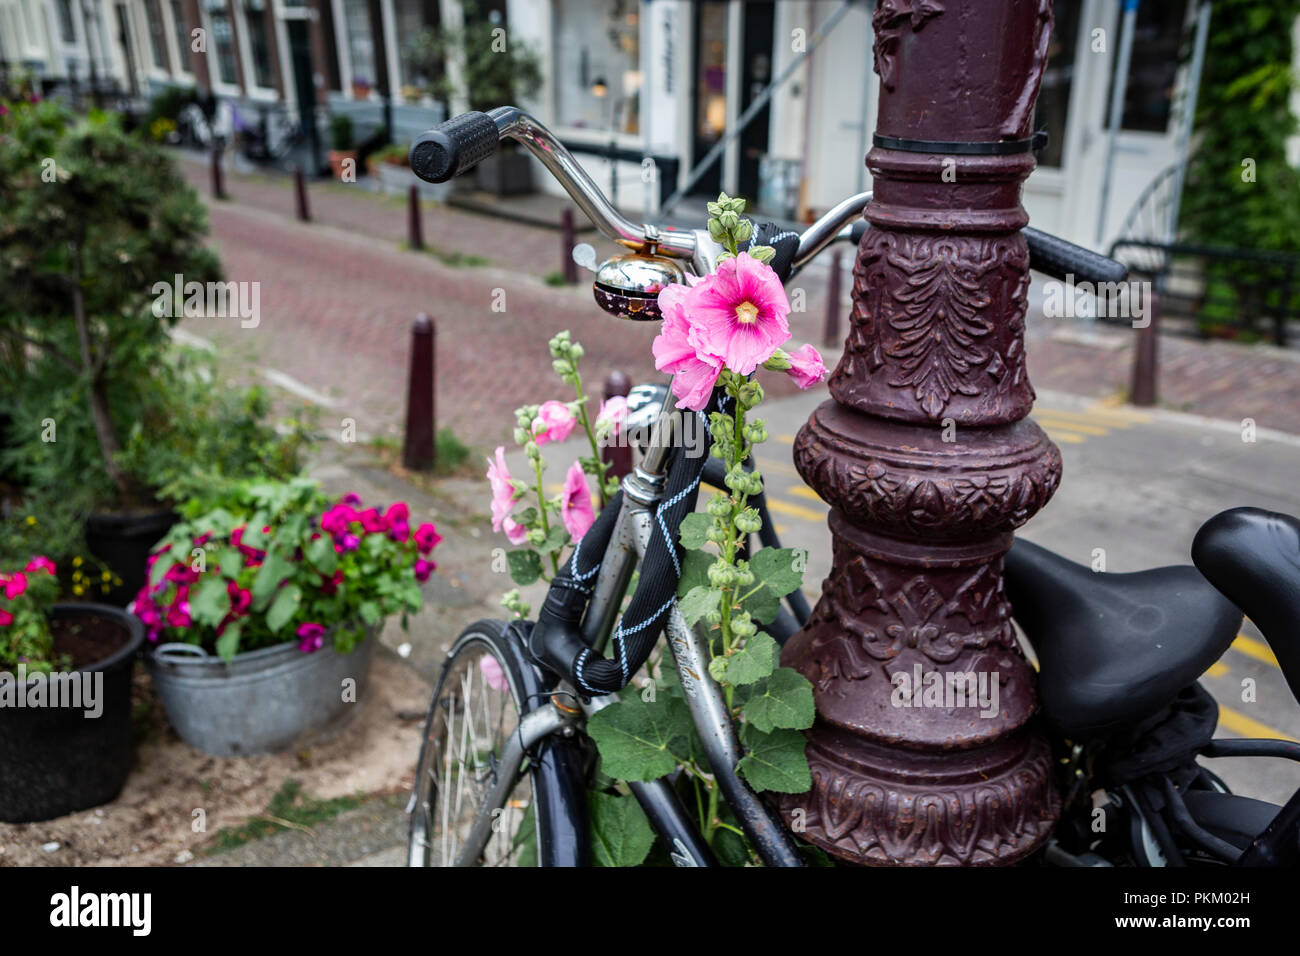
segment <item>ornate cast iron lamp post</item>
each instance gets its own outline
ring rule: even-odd
[[[1035,706],[1034,674],[1016,646],[1002,584],[1002,559],[1014,531],[1046,503],[1060,481],[1060,451],[1027,416],[1035,396],[1025,372],[1023,338],[1029,268],[1020,188],[1035,164],[1028,140],[1051,31],[1052,0],[880,0],[874,14],[874,66],[881,79],[876,144],[867,157],[876,192],[854,270],[852,326],[826,402],[814,412],[795,442],[795,463],[806,481],[832,506],[833,567],[810,623],[787,646],[782,657],[814,684],[819,718],[808,738],[813,790],[783,800],[783,814],[804,838],[845,860],[880,865],[980,865],[1014,863],[1042,845],[1060,809],[1047,744],[1027,726]],[[971,677],[988,706],[949,706]]]

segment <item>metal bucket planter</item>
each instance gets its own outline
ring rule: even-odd
[[[0,707],[0,821],[12,823],[47,820],[107,803],[119,795],[132,765],[131,716],[131,684],[135,658],[145,637],[141,621],[118,608],[97,604],[54,604],[49,611],[51,619],[74,619],[91,615],[116,622],[128,634],[124,644],[105,658],[71,673],[78,675],[103,675],[98,693],[98,716],[89,716],[84,707]],[[39,678],[28,678],[28,688]]]
[[[160,645],[146,654],[146,663],[172,726],[185,743],[217,756],[239,756],[279,752],[344,720],[361,697],[369,672],[377,632],[373,631],[347,655],[335,651],[328,635],[321,650],[304,654],[294,642],[235,655],[230,664],[194,645],[175,643]],[[344,680],[355,681],[355,694],[344,700]]]

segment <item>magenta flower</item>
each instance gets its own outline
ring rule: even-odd
[[[567,472],[560,504],[561,518],[565,527],[575,541],[581,538],[594,522],[595,518],[589,485],[580,463],[574,462]]]
[[[424,523],[417,528],[414,535],[418,550],[422,554],[428,554],[442,541],[442,537],[437,533],[435,526],[431,523]]]
[[[0,626],[8,626],[14,620],[14,616],[9,612],[4,610],[0,610]]]
[[[656,368],[673,375],[672,390],[677,399],[676,407],[700,411],[708,401],[722,365],[720,358],[710,354],[701,354],[689,340],[691,327],[687,312],[686,302],[690,289],[679,284],[673,284],[660,291],[658,301],[663,319],[660,333],[652,343]]]
[[[314,622],[306,622],[299,626],[296,633],[299,639],[299,650],[304,653],[312,653],[322,648],[325,629],[322,624]]]
[[[359,514],[358,516],[365,531],[369,533],[387,532],[390,527],[389,521],[375,508],[369,508]]]
[[[414,573],[417,580],[421,582],[425,582],[436,568],[436,563],[430,560],[423,558],[418,558],[414,566]]]
[[[389,531],[389,536],[395,541],[402,543],[406,542],[410,536],[410,528],[408,522],[403,520],[393,522]]]
[[[345,533],[337,545],[337,549],[342,553],[349,552],[357,549],[360,544],[360,540],[357,535],[350,533]]]
[[[252,596],[250,591],[240,587],[233,581],[228,581],[227,586],[227,593],[231,601],[230,615],[237,617],[247,612],[252,602]]]
[[[27,585],[27,580],[26,575],[22,572],[15,572],[5,583],[3,592],[5,597],[10,600],[14,600],[21,596],[26,591]]]
[[[689,342],[700,355],[716,356],[732,371],[742,375],[749,375],[791,336],[787,321],[790,305],[779,279],[770,267],[742,251],[736,258],[722,262],[715,273],[707,276],[687,293],[685,309],[690,317]]]
[[[29,573],[33,573],[37,571],[44,571],[51,575],[56,575],[56,565],[48,557],[42,556],[38,556],[32,558],[25,567],[25,572]]]
[[[808,343],[794,350],[787,355],[791,366],[786,372],[800,389],[809,389],[826,378],[828,371],[817,349]]]
[[[534,440],[539,446],[548,442],[562,442],[572,433],[577,423],[577,418],[566,404],[550,399],[541,405],[536,419],[533,424]]]
[[[341,504],[354,508],[358,507],[362,504],[362,500],[358,494],[354,493],[349,493],[341,499]]]
[[[384,519],[389,523],[389,534],[392,539],[401,543],[407,541],[410,533],[409,524],[409,506],[404,502],[396,502],[390,506],[384,514]]]
[[[324,594],[331,596],[335,594],[344,577],[342,570],[336,570],[331,578],[326,578],[322,576],[321,583],[321,589]]]

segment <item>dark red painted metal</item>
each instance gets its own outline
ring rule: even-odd
[[[827,299],[823,343],[827,348],[838,346],[841,342],[840,321],[841,299],[842,254],[837,248],[832,255],[827,290]]]
[[[621,434],[611,433],[601,452],[602,460],[612,466],[610,474],[621,479],[632,471],[632,461],[631,446]],[[605,381],[603,391],[605,400],[615,396],[627,397],[631,389],[631,382],[628,376],[620,370],[610,372]]]
[[[1047,502],[1061,478],[1060,451],[1027,416],[1035,397],[1025,372],[1023,335],[1029,265],[1020,188],[1034,166],[1033,154],[957,155],[875,147],[866,157],[875,190],[854,270],[853,305],[844,354],[829,382],[831,399],[816,410],[797,436],[793,460],[806,481],[832,506],[833,567],[809,623],[784,648],[782,660],[813,682],[819,719],[808,735],[812,790],[780,799],[783,816],[800,837],[848,862],[898,866],[1007,864],[1023,859],[1044,843],[1060,810],[1048,745],[1029,724],[1036,705],[1034,673],[1018,649],[1002,587],[1002,561],[1014,531]],[[1052,0],[880,0],[873,13],[875,70],[880,76],[878,135],[930,143],[1015,141],[1028,138],[1051,32]],[[957,673],[998,681],[997,709],[955,706]],[[906,695],[920,670],[922,688],[938,679],[946,696]]]
[[[219,146],[214,145],[210,150],[211,188],[213,199],[222,200],[228,198],[224,188],[222,161],[222,152]]]
[[[310,222],[311,218],[306,183],[303,171],[300,166],[295,166],[294,172],[295,186],[296,214],[299,221]]]
[[[419,190],[417,185],[412,184],[409,188],[408,195],[408,239],[410,248],[417,251],[423,250],[424,246],[422,231],[422,214]]]
[[[1130,402],[1135,406],[1148,407],[1156,405],[1158,394],[1158,330],[1159,299],[1155,293],[1150,293],[1147,312],[1148,320],[1146,327],[1134,330],[1136,337],[1132,369]]]
[[[577,266],[573,258],[573,251],[576,239],[575,222],[572,208],[565,206],[562,212],[562,273],[567,284],[576,284],[578,279]]]
[[[403,451],[403,467],[412,470],[431,470],[436,464],[436,416],[435,393],[436,331],[434,320],[427,313],[420,313],[413,322],[406,422]]]

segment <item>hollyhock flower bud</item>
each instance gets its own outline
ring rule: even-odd
[[[788,374],[798,387],[805,390],[810,388],[827,378],[828,371],[817,349],[808,343],[791,352],[789,356],[790,366]]]

